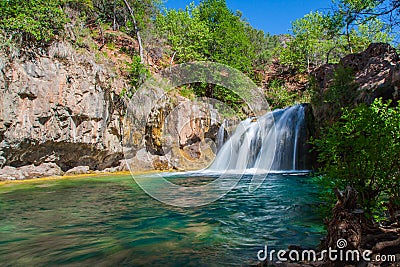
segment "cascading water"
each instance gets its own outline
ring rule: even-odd
[[[280,109],[266,114],[256,119],[248,119],[240,123],[237,129],[231,137],[220,149],[216,157],[209,170],[214,171],[237,170],[239,171],[249,169],[281,171],[306,170],[305,161],[300,158],[306,153],[304,148],[306,143],[306,135],[305,110],[304,105],[298,105],[284,109]]]
[[[224,121],[221,125],[218,131],[217,138],[217,151],[221,151],[219,150],[223,147],[225,139],[225,126],[226,122],[224,119]]]

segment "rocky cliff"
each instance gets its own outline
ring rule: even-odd
[[[31,57],[27,53],[13,58],[9,55],[0,55],[0,169],[0,180],[32,178],[51,175],[82,173],[93,171],[116,171],[130,169],[136,171],[152,169],[164,169],[198,168],[205,167],[213,159],[215,148],[206,144],[210,140],[214,142],[219,125],[212,110],[206,107],[202,109],[192,107],[189,100],[177,95],[168,96],[157,105],[151,106],[161,89],[157,88],[148,91],[140,102],[141,106],[132,106],[129,98],[120,96],[122,89],[130,87],[127,78],[119,72],[115,62],[108,60],[99,60],[94,53],[78,52],[68,42],[53,43],[46,51]],[[166,132],[177,140],[178,145],[171,151],[163,151],[162,139]],[[150,106],[151,112],[147,112]]]
[[[64,171],[83,165],[88,166],[93,170],[102,170],[119,165],[119,161],[122,157],[121,141],[121,117],[123,110],[123,105],[119,96],[119,90],[124,87],[124,80],[119,78],[109,65],[96,63],[95,58],[85,53],[77,53],[68,43],[54,43],[44,55],[29,58],[25,56],[9,60],[4,55],[1,59],[0,92],[1,107],[0,112],[0,166],[22,167],[28,165],[38,166],[47,163],[55,163]]]
[[[400,100],[400,65],[399,56],[394,48],[387,44],[381,43],[373,43],[365,51],[355,54],[351,54],[341,59],[338,64],[328,64],[321,67],[312,73],[316,83],[316,96],[313,102],[313,110],[318,126],[323,126],[324,123],[337,119],[338,114],[335,110],[339,109],[344,106],[354,106],[361,103],[371,104],[375,98],[381,98],[384,100],[391,100],[395,103]]]
[[[126,75],[121,74],[120,69],[113,60],[99,60],[94,53],[79,52],[66,42],[59,42],[53,44],[39,55],[31,56],[27,52],[22,56],[0,54],[0,180],[32,178],[44,176],[93,172],[94,171],[120,171],[129,169],[133,171],[180,169],[198,169],[206,167],[214,158],[216,151],[216,139],[221,122],[225,120],[214,106],[206,101],[194,102],[179,95],[178,91],[165,92],[163,88],[155,86],[148,88],[140,94],[135,94],[136,101],[121,96],[121,91],[125,88],[129,88],[129,82]],[[313,102],[312,109],[317,124],[312,124],[313,116],[309,111],[309,128],[317,128],[336,116],[332,111],[335,103],[322,101],[330,91],[335,81],[335,71],[341,68],[350,69],[352,80],[346,85],[344,95],[339,101],[347,101],[354,105],[358,103],[370,103],[377,97],[399,101],[400,71],[399,57],[393,48],[385,44],[372,44],[365,52],[347,56],[337,65],[326,65],[313,72],[321,102]]]

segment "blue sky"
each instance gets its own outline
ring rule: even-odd
[[[323,11],[330,8],[332,5],[332,0],[271,0],[226,0],[228,7],[233,11],[239,10],[243,13],[243,17],[247,19],[254,28],[261,29],[272,34],[281,34],[290,33],[291,22],[302,17],[311,11]],[[192,2],[198,4],[199,0],[167,0],[165,4],[167,8],[183,9]]]

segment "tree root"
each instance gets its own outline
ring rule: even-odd
[[[388,228],[390,229],[384,228],[380,228],[381,231],[385,233],[396,233],[400,234],[400,228]]]
[[[371,242],[378,243],[379,243],[378,240],[386,240],[396,238],[396,236],[392,233],[388,232],[388,233],[372,234],[370,234],[362,238],[361,248],[362,247],[366,247],[367,244]]]
[[[396,239],[391,241],[386,241],[380,242],[375,245],[372,250],[373,252],[377,252],[381,251],[386,248],[389,247],[400,246],[400,237]]]

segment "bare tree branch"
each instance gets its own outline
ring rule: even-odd
[[[139,29],[137,23],[136,19],[135,18],[133,9],[131,7],[127,1],[128,0],[124,0],[124,3],[128,10],[129,10],[133,24],[134,24],[134,29],[136,33],[139,47],[139,52],[141,60],[141,63],[144,63],[144,51],[141,38]]]

